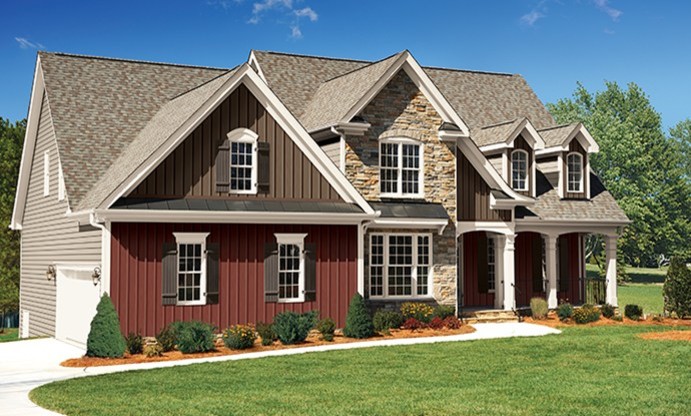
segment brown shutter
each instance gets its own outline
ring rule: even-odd
[[[304,284],[305,292],[305,301],[312,301],[316,300],[316,244],[312,243],[305,243],[305,280]]]
[[[532,251],[531,249],[532,257],[532,292],[544,292],[543,278],[543,274],[542,243],[542,239],[541,235],[535,235],[532,240]]]
[[[264,194],[269,193],[270,189],[270,176],[271,172],[270,157],[270,143],[259,141],[257,144],[258,149],[257,154],[257,192]]]
[[[479,293],[487,293],[489,289],[488,280],[488,251],[487,236],[485,232],[480,232],[478,239],[478,252],[477,256],[478,260],[477,267],[477,273],[478,285]]]
[[[218,243],[207,243],[206,256],[207,254],[206,263],[207,274],[206,291],[206,304],[217,304],[219,301],[219,252],[220,248]]]
[[[264,288],[265,302],[278,302],[278,247],[276,243],[267,243],[264,247]]]
[[[218,149],[215,162],[216,182],[216,192],[221,193],[228,193],[230,189],[230,143],[228,139],[225,139],[221,144]]]
[[[177,272],[178,266],[177,243],[166,242],[163,244],[162,267],[162,305],[176,305],[178,297],[177,290]]]
[[[569,259],[568,240],[565,236],[561,236],[558,240],[559,260],[559,292],[565,292],[569,290],[570,277],[569,274]]]

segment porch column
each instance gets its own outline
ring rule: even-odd
[[[614,235],[605,235],[606,253],[606,302],[614,306],[618,306],[617,287],[617,240],[618,236]]]
[[[558,295],[557,256],[556,251],[558,236],[552,235],[545,235],[544,239],[545,243],[545,251],[546,273],[548,281],[548,289],[547,298],[548,306],[551,310],[557,308],[558,304]]]
[[[503,306],[504,310],[511,310],[515,308],[515,273],[514,269],[515,265],[514,261],[515,243],[515,235],[511,234],[512,235],[506,235],[502,238],[503,242],[502,259],[503,263],[502,266],[503,288]]]

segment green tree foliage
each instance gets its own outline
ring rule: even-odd
[[[663,289],[665,304],[665,310],[671,313],[675,313],[680,318],[691,316],[691,272],[681,257],[673,257],[670,266],[668,270]]]
[[[19,309],[19,284],[20,246],[19,233],[8,228],[11,220],[24,136],[26,127],[26,120],[13,123],[0,116],[0,314]]]
[[[351,300],[346,318],[346,323],[342,333],[347,337],[352,338],[366,338],[371,337],[374,333],[374,328],[372,319],[368,311],[363,298],[359,293],[356,293]]]
[[[96,314],[92,320],[90,330],[87,341],[87,356],[98,357],[122,357],[126,349],[126,342],[120,331],[120,324],[118,316],[113,304],[108,294],[103,294],[97,308]]]
[[[691,185],[682,168],[685,162],[679,150],[679,141],[665,136],[662,128],[661,117],[653,108],[647,96],[637,84],[631,83],[623,90],[617,83],[607,82],[605,90],[592,94],[579,84],[571,99],[564,99],[552,104],[548,104],[548,108],[558,123],[582,122],[599,143],[601,152],[592,156],[591,165],[633,223],[627,227],[620,241],[620,252],[628,264],[654,266],[660,254],[682,254],[685,258],[690,255],[688,243],[691,232]],[[683,133],[683,127],[679,127],[679,134]]]
[[[687,118],[670,129],[669,135],[677,149],[680,155],[681,168],[683,171],[687,181],[691,181],[691,118]]]

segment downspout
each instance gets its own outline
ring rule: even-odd
[[[330,127],[331,132],[340,137],[339,144],[339,169],[345,174],[345,152],[346,154],[345,147],[346,141],[345,137],[345,133],[340,131],[334,126]]]
[[[93,227],[101,230],[101,277],[99,282],[100,286],[100,294],[109,293],[110,291],[110,255],[111,239],[110,226],[108,221],[105,221],[105,226],[97,217],[93,209],[89,214],[89,224]]]

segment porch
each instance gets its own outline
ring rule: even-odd
[[[616,267],[616,232],[605,233],[607,274],[605,278],[590,278],[586,275],[585,260],[585,241],[588,231],[577,229],[536,229],[508,230],[495,227],[482,231],[470,231],[459,234],[459,280],[458,307],[461,314],[487,310],[519,311],[523,308],[529,308],[530,298],[539,297],[546,299],[550,309],[556,308],[561,301],[575,305],[608,303],[617,306]]]

